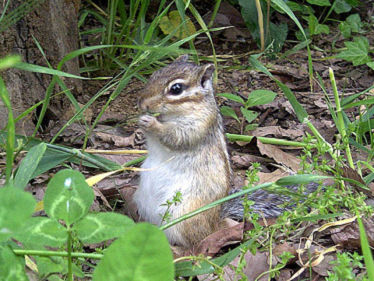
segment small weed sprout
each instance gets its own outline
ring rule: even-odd
[[[166,203],[165,203],[160,206],[165,206],[167,207],[165,212],[162,216],[162,214],[159,215],[162,217],[162,223],[164,222],[168,222],[172,219],[171,218],[170,210],[172,206],[176,206],[180,203],[182,202],[182,193],[179,191],[177,191],[171,200],[167,200]]]

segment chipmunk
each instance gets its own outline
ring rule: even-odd
[[[157,225],[163,224],[162,217],[167,210],[172,220],[228,195],[231,172],[222,123],[222,119],[215,101],[212,79],[214,70],[214,64],[208,64],[201,66],[187,62],[189,56],[185,55],[180,57],[171,64],[153,73],[141,94],[139,101],[139,108],[147,113],[140,117],[139,124],[144,131],[148,150],[148,156],[141,167],[149,170],[140,173],[140,184],[134,196],[140,218]],[[191,247],[219,228],[220,220],[220,207],[216,207],[173,226],[165,231],[170,243],[181,246]],[[173,198],[178,191],[181,195],[181,203],[168,207],[163,204]],[[157,117],[150,115],[158,113]]]
[[[145,170],[140,173],[140,185],[133,197],[141,219],[160,226],[164,223],[163,218],[167,211],[172,220],[228,195],[230,187],[231,169],[224,134],[221,116],[215,100],[212,82],[214,65],[210,64],[199,66],[193,63],[188,62],[188,56],[184,55],[180,57],[171,64],[153,73],[140,96],[139,103],[140,109],[146,113],[139,118],[139,125],[144,131],[148,148],[148,156],[142,166]],[[243,207],[241,197],[225,203],[222,207],[216,207],[184,221],[164,231],[171,244],[191,248],[210,234],[218,230],[224,218],[228,217],[240,220],[243,218]],[[246,197],[255,203],[251,208],[256,212],[267,218],[279,216],[288,207],[278,207],[282,203],[290,201],[290,197],[270,193],[264,190],[258,190]],[[166,201],[171,201],[178,191],[181,195],[181,203],[166,206]],[[317,189],[318,183],[307,187],[307,195]],[[297,186],[289,186],[290,191],[297,192]]]

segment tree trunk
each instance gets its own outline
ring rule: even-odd
[[[23,61],[28,63],[47,66],[47,64],[36,44],[33,37],[38,41],[44,51],[49,62],[55,68],[60,60],[67,54],[72,51],[78,49],[78,34],[77,17],[80,0],[56,0],[50,1],[43,1],[29,13],[5,31],[0,34],[0,58],[10,54],[17,54],[21,56]],[[15,117],[34,104],[44,99],[47,88],[51,80],[51,75],[23,71],[16,69],[11,69],[1,73],[10,95]],[[49,122],[48,118],[54,118],[59,119],[69,105],[67,98],[63,95],[58,96],[50,101],[49,112],[45,117],[45,121]],[[30,135],[35,129],[35,112],[17,123],[17,133],[21,134]],[[75,97],[82,92],[82,85],[81,80],[75,79],[63,79],[67,86]],[[79,71],[78,58],[65,63],[63,71],[77,75],[79,75]],[[7,113],[3,105],[0,100],[0,129],[5,127],[7,120]],[[12,0],[8,12],[14,10],[17,6],[26,1],[20,0]],[[0,14],[3,12],[5,1],[0,4]],[[54,93],[61,91],[55,87]]]

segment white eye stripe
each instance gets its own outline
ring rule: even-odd
[[[168,85],[167,90],[171,90],[170,89],[173,85],[177,83],[186,84],[187,81],[183,79],[178,79],[171,81]]]

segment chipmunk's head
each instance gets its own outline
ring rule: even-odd
[[[187,62],[189,55],[183,55],[177,59],[171,64],[153,73],[141,94],[139,101],[139,106],[141,110],[151,113],[159,113],[163,115],[179,115],[189,111],[193,112],[201,107],[206,106],[210,103],[215,103],[214,98],[212,80],[214,69],[214,64],[208,64],[201,66]]]

